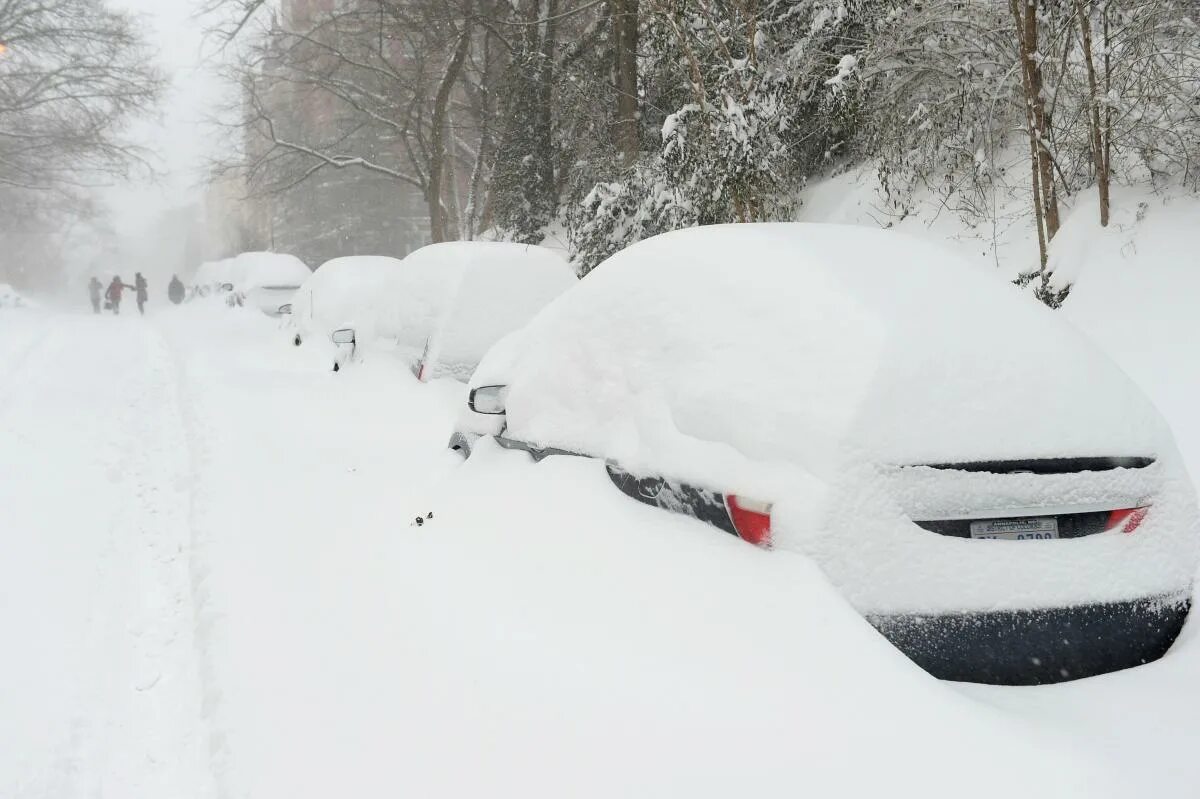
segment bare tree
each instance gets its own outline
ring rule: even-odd
[[[0,41],[7,47],[0,59],[0,184],[33,191],[65,191],[116,175],[126,175],[131,167],[144,163],[143,153],[122,136],[124,125],[134,116],[150,109],[162,91],[163,79],[150,64],[149,53],[130,15],[110,9],[103,0],[0,0]]]
[[[244,157],[222,164],[222,169],[244,168],[260,192],[287,190],[330,170],[354,169],[384,177],[418,189],[426,200],[430,237],[435,241],[473,235],[486,208],[487,175],[495,149],[492,141],[495,86],[509,44],[494,21],[512,12],[505,0],[357,0],[311,16],[276,15],[248,2],[211,3],[244,14],[260,10],[260,18],[254,30],[242,26],[241,58],[231,72],[243,91],[243,102],[235,125],[245,133]],[[467,196],[467,208],[460,208],[464,192]]]
[[[164,82],[150,63],[150,56],[132,16],[110,9],[104,0],[0,0],[0,163],[0,206],[5,210],[0,225],[5,245],[0,252],[0,278],[22,285],[50,285],[68,257],[68,234],[97,217],[89,190],[137,171],[151,172],[142,150],[129,142],[123,134],[127,122],[154,106]]]

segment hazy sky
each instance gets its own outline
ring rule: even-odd
[[[215,137],[208,120],[220,100],[221,83],[213,74],[212,65],[202,63],[205,47],[201,21],[194,16],[196,0],[109,0],[114,7],[124,8],[143,16],[149,27],[148,37],[157,50],[160,65],[169,75],[172,84],[162,106],[161,119],[138,123],[133,131],[137,141],[158,153],[157,167],[166,173],[158,186],[130,185],[116,187],[106,193],[113,209],[113,220],[119,233],[130,236],[153,222],[157,213],[167,207],[176,206],[198,196],[203,164]]]

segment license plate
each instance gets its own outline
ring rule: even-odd
[[[972,539],[1017,540],[1049,540],[1058,538],[1058,526],[1056,517],[1031,517],[1029,518],[1012,518],[972,521],[970,527]]]

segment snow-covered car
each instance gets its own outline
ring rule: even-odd
[[[223,294],[228,305],[243,306],[247,304],[270,316],[280,316],[283,308],[291,304],[294,295],[313,272],[298,258],[288,254],[268,252],[244,252],[233,257],[201,264],[193,279],[194,293],[203,296],[214,293]]]
[[[375,347],[403,361],[421,381],[444,376],[466,381],[485,352],[500,338],[524,324],[551,300],[578,281],[568,264],[551,250],[531,245],[497,242],[451,242],[426,246],[401,259],[359,256],[334,259],[321,266],[297,294],[289,309],[297,344],[309,339],[314,331],[338,345],[333,366],[338,370],[354,352]]]
[[[1046,683],[1094,675],[1155,660],[1174,643],[1190,607],[1200,525],[1193,490],[1163,420],[1124,373],[1053,312],[936,246],[894,232],[835,225],[763,224],[695,228],[657,236],[614,255],[487,355],[472,378],[468,406],[449,445],[467,454],[482,435],[538,458],[561,453],[603,459],[612,483],[637,501],[692,516],[757,545],[805,551],[868,620],[911,659],[939,678],[1005,684]]]
[[[488,350],[506,335],[520,328],[549,302],[578,282],[573,269],[553,250],[538,246],[506,242],[450,242],[425,246],[405,258],[404,279],[414,281],[414,286],[435,287],[440,294],[429,296],[428,307],[431,311],[422,352],[413,365],[414,374],[423,381],[439,377],[452,377],[465,382]]]
[[[26,299],[9,284],[5,283],[0,283],[0,308],[20,308],[25,307],[29,304]]]
[[[370,342],[378,339],[394,341],[401,335],[402,303],[394,287],[396,278],[404,268],[403,260],[386,256],[346,256],[332,259],[319,266],[301,286],[285,309],[291,328],[291,335],[296,346],[313,341],[326,345],[332,342],[336,347],[333,353],[334,366],[337,370],[349,356],[357,342]]]

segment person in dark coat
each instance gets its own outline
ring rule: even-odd
[[[94,276],[89,281],[88,286],[89,296],[94,313],[100,314],[101,293],[103,286],[101,282]]]
[[[135,283],[134,288],[136,292],[136,298],[139,314],[144,315],[144,305],[148,299],[148,286],[147,282],[140,272],[135,273]]]
[[[105,294],[105,298],[115,315],[119,314],[119,308],[124,288],[133,289],[134,287],[123,283],[119,276],[114,276],[107,289]]]
[[[185,289],[184,285],[179,279],[177,275],[174,274],[168,286],[168,299],[174,304],[180,304],[183,300],[185,296]]]

